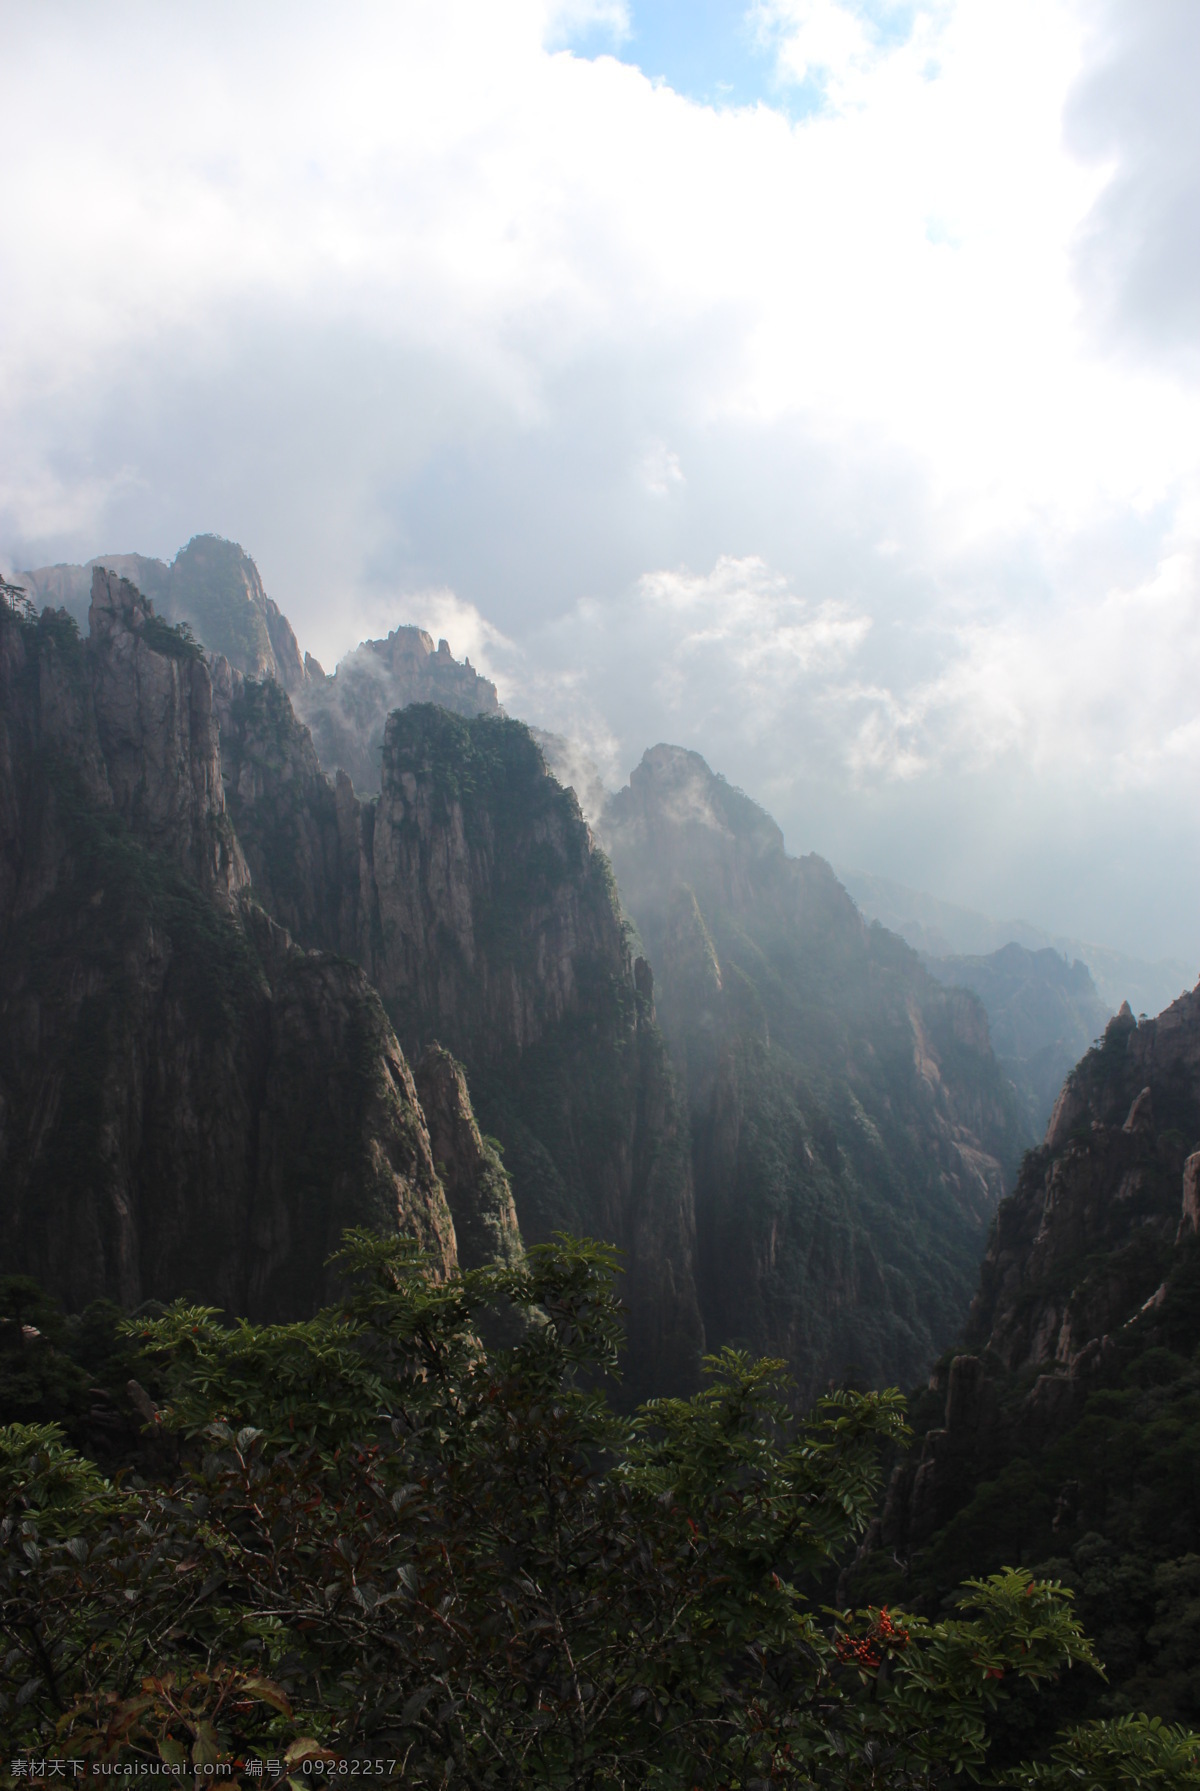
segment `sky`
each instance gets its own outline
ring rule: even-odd
[[[790,848],[1146,957],[1200,957],[1200,111],[1200,5],[1176,0],[389,0],[385,5],[0,3],[6,133],[0,197],[0,568],[131,551],[170,556],[196,531],[240,540],[306,646],[328,666],[360,639],[415,620],[494,676],[509,712],[580,739],[614,786],[658,739],[691,746],[776,815]]]

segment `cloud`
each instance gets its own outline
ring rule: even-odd
[[[645,491],[656,497],[665,497],[684,484],[685,480],[678,454],[658,440],[649,445],[639,464],[638,477]]]
[[[1168,821],[1190,802],[1200,404],[1193,368],[1195,123],[1187,93],[1193,9],[1119,0],[949,0],[902,6],[763,0],[752,16],[796,105],[705,106],[617,59],[637,24],[637,6],[446,0],[328,10],[309,3],[169,9],[131,2],[111,9],[11,8],[5,13],[6,179],[0,186],[0,559],[14,567],[129,548],[168,556],[201,528],[242,539],[306,644],[329,666],[363,635],[419,620],[495,677],[509,706],[591,740],[614,778],[659,733],[690,743],[777,810],[791,840],[993,908],[1084,899],[1101,918],[1058,925],[1103,936],[1142,925],[1110,845],[1133,811],[1155,887],[1176,892],[1153,924],[1193,938],[1190,849]],[[598,54],[567,49],[590,24]]]
[[[1085,71],[1071,98],[1066,119],[1070,147],[1105,171],[1106,182],[1075,243],[1075,272],[1094,324],[1110,340],[1125,341],[1143,356],[1169,361],[1193,379],[1200,370],[1200,121],[1195,102],[1195,73],[1200,64],[1200,11],[1195,6],[1163,4],[1128,5],[1106,0],[1091,9],[1091,39]]]
[[[578,739],[581,730],[611,738],[602,768],[619,779],[653,735],[700,747],[717,759],[734,744],[788,756],[805,752],[806,743],[789,721],[800,704],[828,707],[827,687],[856,656],[870,628],[870,620],[837,601],[806,599],[756,555],[740,559],[724,556],[705,574],[678,567],[646,574],[616,602],[585,599],[527,640],[521,662],[510,667],[511,701],[546,727]],[[811,750],[826,758],[830,748],[809,743]]]
[[[759,0],[751,14],[761,43],[774,52],[776,76],[781,85],[815,83],[820,88],[822,101],[839,109],[852,102],[856,89],[891,48],[880,41],[881,34],[861,11],[833,0]]]

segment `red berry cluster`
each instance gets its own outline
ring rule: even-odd
[[[887,1607],[882,1607],[872,1628],[863,1637],[839,1636],[836,1648],[838,1661],[866,1670],[873,1670],[880,1665],[883,1650],[898,1650],[907,1646],[910,1638],[908,1629],[894,1624]]]
[[[871,1637],[855,1638],[843,1635],[837,1639],[837,1656],[839,1661],[845,1664],[850,1664],[866,1669],[873,1669],[879,1666],[881,1658]]]

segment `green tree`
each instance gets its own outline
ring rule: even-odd
[[[955,1618],[937,1623],[881,1608],[841,1613],[819,1604],[819,1578],[864,1528],[878,1495],[880,1452],[905,1434],[898,1394],[832,1394],[806,1419],[794,1416],[779,1364],[722,1353],[695,1398],[649,1403],[630,1420],[613,1413],[601,1384],[615,1369],[621,1327],[610,1251],[568,1242],[532,1251],[524,1264],[435,1281],[404,1243],[355,1234],[340,1255],[346,1297],[305,1324],[256,1327],[182,1304],[135,1328],[159,1411],[159,1456],[176,1464],[152,1483],[106,1480],[49,1425],[14,1425],[0,1433],[0,1617],[5,1639],[0,1716],[11,1754],[200,1765],[277,1756],[308,1772],[339,1761],[389,1759],[394,1779],[413,1787],[603,1787],[932,1786],[986,1768],[988,1717],[1015,1683],[1036,1683],[1094,1656],[1060,1588],[1011,1570],[968,1585]],[[1064,1742],[1064,1755],[1014,1783],[1066,1785],[1077,1761],[1136,1759],[1153,1785],[1190,1785],[1195,1743],[1178,1732],[1120,1724]],[[520,1318],[513,1347],[486,1351],[479,1338],[498,1308]]]

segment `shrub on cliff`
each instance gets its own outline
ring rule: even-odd
[[[1015,1571],[966,1587],[959,1616],[938,1623],[888,1610],[834,1612],[816,1603],[816,1578],[861,1530],[877,1498],[879,1451],[905,1431],[898,1394],[832,1394],[804,1421],[791,1416],[776,1365],[730,1351],[711,1361],[704,1391],[617,1417],[599,1387],[615,1366],[620,1324],[609,1251],[591,1244],[542,1247],[520,1265],[435,1282],[404,1243],[355,1234],[341,1253],[346,1298],[302,1325],[252,1327],[182,1303],[154,1321],[132,1321],[157,1401],[157,1479],[107,1481],[49,1425],[12,1425],[0,1433],[0,1614],[5,1637],[0,1717],[11,1755],[201,1766],[277,1758],[302,1777],[340,1762],[391,1761],[391,1777],[413,1787],[608,1787],[927,1786],[986,1767],[987,1716],[1014,1683],[1037,1682],[1093,1655],[1062,1591]],[[1191,1738],[1135,1724],[1083,1733],[1021,1784],[1199,1784]],[[514,1348],[484,1352],[479,1322],[497,1304],[526,1314]],[[1129,1779],[1079,1777],[1093,1759]]]

